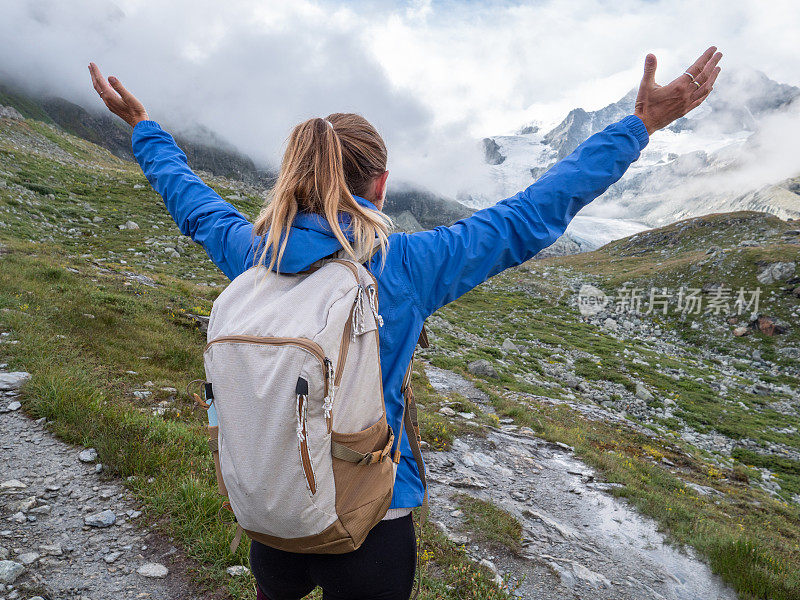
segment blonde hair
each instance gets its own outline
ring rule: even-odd
[[[363,207],[356,202],[353,195],[362,196],[367,193],[374,178],[386,171],[387,153],[384,141],[373,126],[360,115],[349,113],[334,113],[325,118],[312,118],[296,126],[290,135],[277,180],[270,193],[268,199],[255,222],[254,235],[266,236],[257,263],[262,265],[270,253],[269,268],[279,267],[285,251],[290,227],[298,212],[316,213],[325,217],[337,239],[349,257],[363,263],[372,255],[376,237],[383,257],[387,246],[390,219],[381,212]],[[349,224],[346,228],[352,239],[352,244],[340,225],[339,216],[341,212],[349,216]]]

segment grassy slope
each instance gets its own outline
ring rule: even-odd
[[[111,474],[127,478],[127,485],[144,502],[146,518],[180,543],[196,564],[196,579],[203,588],[235,598],[253,598],[253,579],[229,578],[223,569],[230,564],[246,564],[246,543],[231,557],[227,546],[234,531],[217,516],[221,505],[203,432],[204,417],[184,392],[187,382],[203,375],[201,356],[204,337],[188,314],[207,314],[225,279],[201,250],[182,237],[136,165],[119,160],[106,151],[36,121],[1,121],[0,133],[0,329],[19,343],[0,345],[0,357],[10,368],[30,371],[34,376],[24,391],[23,408],[34,417],[47,417],[54,432],[67,441],[94,447]],[[463,548],[458,548],[429,525],[423,543],[423,598],[507,598],[493,583],[490,574],[467,559]],[[222,195],[238,194],[237,206],[248,214],[257,213],[259,199],[239,189],[231,190],[223,179],[211,182]],[[119,231],[118,226],[132,219],[141,229]],[[181,258],[167,258],[164,247],[178,248]],[[154,287],[131,278],[133,274],[150,277]],[[151,396],[138,400],[134,391],[151,391]],[[163,408],[164,416],[154,416],[154,408]],[[177,394],[160,389],[177,388]]]
[[[557,284],[558,274],[578,276],[610,292],[623,283],[649,289],[651,285],[675,287],[723,281],[730,287],[752,289],[761,262],[800,258],[799,245],[786,243],[779,233],[793,225],[758,213],[733,213],[670,226],[637,238],[619,241],[593,253],[533,262],[505,273],[441,310],[430,325],[436,337],[430,359],[434,364],[472,377],[464,368],[469,361],[481,358],[492,361],[500,373],[500,380],[476,380],[477,385],[489,393],[500,417],[511,417],[549,439],[570,444],[587,463],[599,469],[609,481],[625,484],[616,491],[659,522],[677,542],[691,544],[709,559],[713,569],[737,588],[743,598],[800,598],[800,511],[797,504],[777,499],[745,484],[743,480],[758,473],[737,461],[730,469],[682,441],[670,430],[676,424],[667,422],[650,425],[656,435],[645,435],[628,426],[588,420],[572,409],[537,401],[526,394],[581,401],[583,397],[546,372],[546,366],[564,362],[564,350],[581,350],[573,370],[587,379],[617,382],[632,391],[640,380],[656,393],[657,400],[673,399],[679,416],[698,431],[718,431],[735,439],[748,438],[800,447],[798,434],[777,433],[772,429],[797,425],[796,418],[771,410],[768,404],[781,396],[766,398],[735,388],[723,399],[706,383],[719,377],[719,359],[705,351],[710,348],[734,361],[748,356],[756,348],[778,364],[774,371],[750,365],[762,381],[790,385],[797,395],[800,385],[795,362],[775,352],[779,346],[796,345],[800,337],[796,324],[788,335],[770,339],[760,334],[735,339],[723,317],[699,316],[683,321],[671,312],[659,319],[662,329],[678,332],[684,338],[685,352],[680,356],[664,356],[646,341],[614,338],[581,319],[569,297],[574,293]],[[797,300],[780,293],[780,283],[765,287],[762,312],[789,320]],[[777,474],[786,496],[800,491],[798,463],[762,457]],[[504,338],[512,338],[527,354],[504,353],[498,349]],[[689,375],[677,383],[663,373],[666,367],[681,368]],[[766,240],[765,247],[739,248],[738,241],[755,237]],[[699,495],[687,483],[709,486],[722,494]],[[712,243],[729,249],[710,258],[705,252]],[[695,318],[703,324],[697,331],[689,325]],[[753,456],[741,457],[751,465]]]

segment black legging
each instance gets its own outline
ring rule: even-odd
[[[369,533],[359,549],[345,554],[304,554],[287,552],[271,548],[255,541],[251,541],[250,558],[251,568],[259,588],[259,597],[268,600],[298,600],[309,594],[317,585],[323,589],[323,600],[406,600],[410,597],[414,581],[416,554],[416,541],[412,515],[379,522]]]

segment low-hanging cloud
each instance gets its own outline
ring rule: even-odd
[[[549,1],[534,4],[513,2],[342,2],[330,0],[232,0],[223,4],[209,0],[116,0],[6,0],[0,22],[0,77],[11,77],[39,90],[102,109],[89,84],[86,64],[93,59],[107,75],[114,74],[145,103],[153,118],[186,129],[198,122],[214,130],[262,164],[277,165],[284,140],[292,126],[303,119],[339,111],[357,111],[373,122],[388,142],[392,179],[416,182],[448,195],[486,185],[477,137],[509,131],[531,119],[558,120],[574,105],[593,109],[618,99],[639,80],[643,55],[652,50],[660,57],[659,81],[669,80],[711,42],[726,51],[726,61],[751,63],[779,80],[800,84],[795,42],[800,9],[793,0],[777,0],[768,7],[752,0],[712,0],[701,11],[689,0],[622,1],[611,4],[601,0]]]

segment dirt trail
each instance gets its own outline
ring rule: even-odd
[[[9,383],[0,395],[0,457],[0,583],[0,599],[32,598],[37,596],[55,600],[118,600],[123,597],[157,600],[189,599],[198,597],[183,575],[184,559],[179,551],[160,536],[153,534],[136,524],[141,514],[136,503],[119,481],[104,479],[93,451],[65,444],[47,431],[44,422],[31,420],[17,406],[15,385]],[[6,383],[14,379],[0,369]]]

